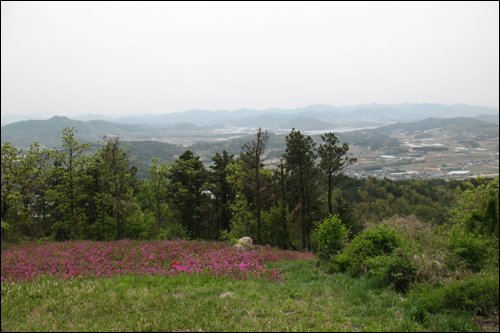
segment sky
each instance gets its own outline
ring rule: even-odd
[[[463,103],[490,107],[499,105],[499,2],[239,2],[17,2],[1,1],[1,109],[3,114],[34,115],[50,114],[73,116],[91,113],[116,115],[178,112],[192,109],[221,110],[281,108],[290,109],[319,104],[338,106],[378,103],[397,104],[406,102],[454,104]]]

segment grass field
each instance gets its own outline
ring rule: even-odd
[[[212,274],[180,272],[174,276],[166,275],[129,274],[100,277],[76,275],[70,278],[45,275],[22,281],[1,281],[1,331],[338,331],[470,331],[479,329],[470,314],[459,312],[429,315],[422,313],[412,300],[391,290],[375,288],[370,280],[365,278],[352,278],[346,275],[328,275],[314,258],[268,262],[266,268],[280,270],[284,276],[281,282],[251,275],[245,281],[228,276],[216,276]],[[2,249],[2,271],[4,266]]]

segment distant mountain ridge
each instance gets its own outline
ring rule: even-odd
[[[136,116],[127,116],[116,119],[117,122],[130,123],[142,123],[156,125],[165,125],[189,121],[198,126],[209,125],[222,122],[226,126],[241,126],[242,122],[253,120],[258,117],[268,118],[272,115],[279,120],[264,124],[264,120],[257,126],[280,126],[280,122],[291,120],[298,116],[313,118],[324,121],[337,124],[347,121],[366,120],[389,121],[413,121],[433,117],[442,117],[473,116],[493,114],[498,114],[498,107],[492,107],[472,106],[465,104],[448,105],[427,103],[421,104],[414,103],[392,104],[379,104],[373,103],[368,105],[336,107],[322,104],[294,109],[281,109],[277,108],[264,110],[240,109],[233,111],[223,111],[192,110],[158,115]]]
[[[181,122],[190,122],[197,126],[210,126],[214,125],[233,126],[240,126],[243,122],[255,120],[255,117],[270,117],[275,114],[275,120],[268,124],[264,124],[264,120],[260,121],[258,126],[280,126],[281,122],[290,121],[298,116],[315,119],[334,124],[340,124],[344,122],[351,122],[361,120],[372,120],[390,122],[405,122],[419,120],[431,117],[450,117],[465,116],[469,117],[483,115],[498,115],[499,107],[472,106],[465,104],[448,105],[424,103],[381,104],[371,103],[373,104],[337,107],[321,104],[293,109],[269,108],[265,110],[257,110],[244,108],[232,111],[223,110],[213,111],[195,109],[179,112],[160,114],[128,115],[120,117],[95,114],[88,114],[79,116],[69,117],[74,120],[102,120],[125,124],[146,124],[154,126],[166,126]],[[2,126],[14,122],[31,119],[36,119],[32,116],[1,115]]]
[[[35,141],[48,148],[60,147],[62,131],[65,127],[75,127],[78,131],[75,136],[77,141],[95,144],[103,136],[121,136],[123,141],[130,141],[153,140],[164,137],[187,137],[192,136],[197,137],[210,136],[214,139],[215,129],[224,129],[224,125],[199,126],[189,122],[180,122],[167,126],[154,126],[143,124],[123,124],[101,120],[81,121],[65,117],[55,116],[47,120],[32,120],[22,121],[2,126],[1,137],[1,144],[8,142],[19,148],[26,148]],[[498,136],[498,124],[481,120],[479,118],[495,120],[489,116],[482,116],[473,118],[460,117],[450,118],[429,118],[415,122],[401,122],[379,127],[373,130],[353,131],[349,135],[369,131],[386,135],[390,134],[393,130],[406,131],[423,131],[440,127],[446,130],[458,132],[469,132],[477,135]],[[288,130],[294,128],[302,131],[321,130],[330,131],[334,127],[332,123],[314,118],[301,116],[308,113],[300,113],[291,118],[283,117],[278,114],[268,114],[261,116],[252,116],[238,120],[241,127],[255,128],[261,126],[265,129],[270,129],[272,124],[278,124],[280,128]],[[389,116],[393,115],[393,111],[381,107],[382,112],[386,112]],[[362,110],[355,110],[358,118],[364,117]]]

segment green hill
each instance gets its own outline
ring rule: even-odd
[[[478,119],[483,121],[490,122],[496,124],[500,123],[499,122],[499,116],[498,114],[496,115],[481,115],[474,117],[474,119]]]
[[[193,124],[189,122],[181,122],[170,125],[166,127],[167,131],[172,132],[183,132],[202,131],[207,131],[207,128],[200,127]]]
[[[499,130],[498,125],[477,119],[462,117],[456,118],[427,118],[427,119],[412,123],[398,123],[381,127],[374,130],[380,133],[390,133],[395,130],[407,132],[413,132],[418,131],[422,132],[433,129],[439,128],[443,130],[452,132],[456,135],[466,133],[480,136],[495,137],[499,135]]]
[[[137,176],[140,178],[149,178],[148,171],[152,163],[151,160],[154,157],[158,158],[158,163],[166,163],[173,162],[176,156],[181,154],[187,149],[185,147],[154,141],[122,141],[121,144],[124,149],[130,152],[130,162],[138,168],[138,172]]]
[[[164,135],[165,129],[140,124],[134,125],[122,124],[100,120],[84,121],[73,120],[66,117],[55,116],[47,120],[32,120],[22,121],[2,126],[1,131],[1,143],[10,142],[14,146],[20,148],[26,148],[35,141],[38,141],[40,145],[49,148],[56,147],[60,147],[61,141],[62,130],[67,127],[75,127],[78,131],[75,136],[76,140],[80,142],[87,142],[94,145],[103,136],[123,136],[123,140],[140,140],[149,139],[155,136]]]
[[[297,117],[281,124],[281,128],[289,129],[294,128],[302,131],[313,130],[324,130],[329,129],[334,127],[334,125],[328,122],[312,118],[306,117]]]

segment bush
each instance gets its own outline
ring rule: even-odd
[[[408,255],[402,248],[399,248],[389,255],[384,255],[366,259],[366,264],[369,269],[369,275],[373,277],[378,287],[392,286],[396,292],[406,292],[409,288],[411,283],[415,281],[418,268]]]
[[[462,230],[454,228],[450,233],[449,237],[446,244],[453,254],[465,262],[468,268],[476,272],[481,270],[485,266],[488,256],[488,251],[485,249],[489,249],[488,242],[480,235],[475,235],[471,233],[468,233]]]
[[[461,280],[453,280],[447,284],[439,287],[426,283],[417,284],[410,292],[410,297],[424,308],[431,313],[445,312],[455,310],[463,310],[478,314],[492,313],[496,307],[498,310],[499,302],[499,280],[498,271],[496,274],[488,273],[481,273],[475,274]]]
[[[333,256],[338,254],[343,248],[348,236],[348,231],[342,222],[338,217],[338,215],[331,215],[322,221],[314,232],[311,238],[316,244],[319,256],[325,258],[330,258]]]
[[[400,246],[400,237],[395,229],[387,226],[373,226],[355,237],[345,248],[342,254],[334,258],[334,265],[341,271],[346,271],[352,276],[359,276],[367,272],[369,268],[366,263],[366,259],[393,253],[394,249]]]

